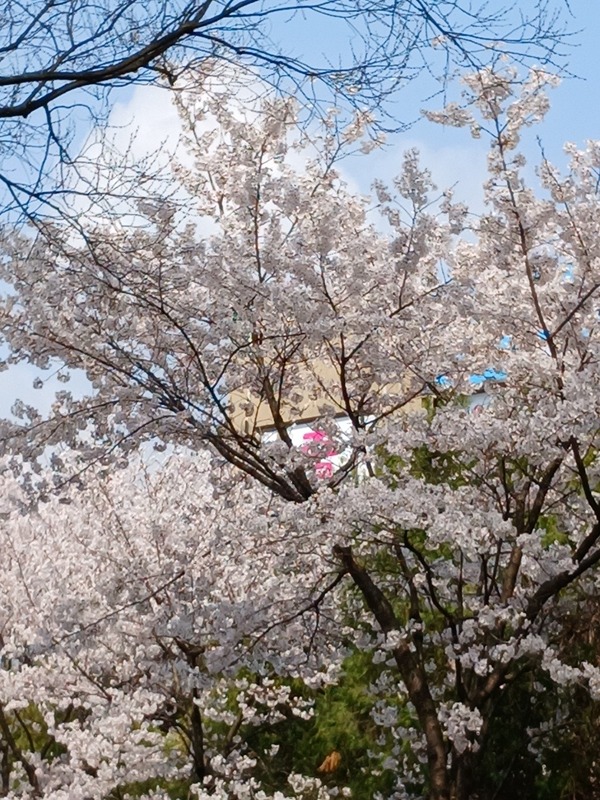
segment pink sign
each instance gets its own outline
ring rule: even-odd
[[[318,479],[328,479],[332,477],[334,470],[334,463],[328,458],[323,458],[324,455],[328,457],[338,455],[335,447],[325,432],[321,431],[309,431],[302,436],[305,443],[301,446],[302,452],[313,458],[320,458],[315,464],[315,473]]]

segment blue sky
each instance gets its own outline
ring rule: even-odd
[[[572,17],[566,18],[573,33],[569,46],[565,47],[567,71],[561,85],[550,93],[552,107],[543,123],[526,132],[523,138],[523,145],[529,162],[534,165],[540,159],[539,138],[550,161],[561,166],[567,165],[562,146],[569,141],[583,147],[587,139],[600,139],[600,0],[571,0]],[[399,166],[403,150],[416,145],[421,151],[423,164],[432,170],[434,179],[441,190],[457,181],[457,195],[472,203],[478,200],[485,164],[486,142],[473,140],[466,129],[448,128],[433,124],[421,118],[416,120],[408,131],[390,136],[384,150],[352,166],[352,173],[365,191],[372,177],[389,175],[395,161]],[[416,81],[398,95],[397,104],[400,112],[404,104],[413,115],[418,108],[440,108],[443,104],[443,97],[426,97],[431,85]]]
[[[565,49],[568,70],[576,77],[565,77],[561,86],[552,92],[552,108],[544,124],[538,130],[534,129],[532,139],[541,134],[548,156],[555,160],[560,159],[563,143],[570,140],[582,146],[587,138],[600,138],[600,2],[596,0],[571,0],[570,5],[573,16],[566,19],[570,28],[574,32],[569,45]],[[442,129],[423,121],[418,121],[412,131],[419,137],[423,137],[431,147],[443,147],[467,137],[466,131]],[[525,7],[531,0],[522,0]],[[435,105],[435,99],[430,102]]]
[[[600,3],[596,0],[571,0],[571,7],[573,14],[572,29],[580,31],[573,36],[574,45],[569,52],[569,69],[577,77],[564,80],[562,85],[552,93],[552,108],[540,132],[548,155],[552,159],[558,159],[564,141],[572,141],[579,145],[583,145],[586,139],[600,139]]]
[[[437,109],[443,105],[443,96],[431,97],[436,85],[424,74],[400,90],[395,96],[391,109],[398,120],[412,123],[406,132],[389,135],[386,147],[368,157],[361,157],[346,163],[345,168],[361,191],[367,192],[374,177],[389,177],[400,167],[403,152],[413,146],[422,151],[422,163],[431,169],[440,190],[457,182],[458,198],[476,203],[481,194],[487,144],[484,139],[475,142],[465,129],[444,128],[418,117],[421,108]],[[543,124],[532,129],[524,136],[525,150],[531,163],[538,162],[540,153],[537,137],[541,138],[547,158],[560,165],[567,164],[561,149],[567,140],[583,147],[586,139],[600,138],[600,0],[569,0],[570,15],[565,11],[565,20],[573,36],[563,48],[567,70],[572,76],[565,75],[562,85],[551,92],[552,108]],[[170,137],[173,133],[172,112],[156,90],[128,87],[113,95],[117,108],[115,121],[120,125],[130,121],[138,128],[138,143],[141,151],[150,149],[160,136]],[[281,16],[271,24],[271,36],[287,53],[323,65],[330,57],[335,64],[336,54],[348,48],[343,38],[347,30],[340,22],[328,23],[315,37],[315,26]],[[551,0],[559,7],[567,8],[567,0]],[[520,0],[524,8],[534,4],[533,0]]]

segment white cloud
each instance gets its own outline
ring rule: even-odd
[[[455,200],[466,203],[474,213],[480,213],[483,206],[483,184],[486,179],[486,148],[484,143],[474,142],[470,139],[467,132],[463,132],[464,143],[436,144],[440,137],[437,135],[429,142],[425,136],[413,136],[409,134],[396,135],[385,147],[366,156],[354,158],[345,164],[345,168],[353,178],[363,193],[367,193],[374,179],[388,181],[401,171],[403,153],[413,148],[419,151],[421,165],[430,170],[434,182],[439,192],[454,188]]]
[[[162,160],[166,161],[176,151],[181,129],[181,122],[170,92],[165,87],[149,86],[136,86],[127,102],[117,102],[110,113],[109,124],[113,131],[111,138],[115,147],[123,152],[129,149],[133,158],[142,158],[157,153]]]

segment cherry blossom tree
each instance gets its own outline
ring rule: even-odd
[[[64,175],[73,169],[73,160],[94,121],[104,117],[111,105],[111,95],[124,86],[162,83],[174,85],[186,69],[214,59],[255,70],[273,85],[307,94],[316,106],[332,94],[350,105],[381,105],[399,83],[405,82],[439,62],[441,75],[454,63],[487,63],[491,46],[525,60],[556,62],[565,37],[561,2],[535,2],[530,12],[499,2],[473,9],[472,3],[442,0],[387,2],[380,0],[324,0],[320,2],[279,2],[275,0],[206,1],[182,0],[64,0],[60,2],[5,0],[0,33],[0,121],[3,163],[0,172],[0,195],[3,213],[24,211],[29,215],[66,213],[65,193],[71,202],[78,194],[68,190]]]
[[[598,439],[599,148],[592,141],[583,152],[569,145],[570,168],[566,176],[543,161],[538,192],[525,185],[519,138],[549,107],[545,89],[554,79],[537,69],[522,83],[515,72],[483,69],[465,78],[464,100],[430,116],[491,138],[485,212],[475,219],[447,193],[435,198],[429,175],[410,151],[392,188],[377,182],[374,200],[353,195],[339,175],[338,156],[361,143],[369,119],[363,115],[344,128],[332,114],[317,135],[296,127],[294,101],[267,96],[251,127],[228,98],[189,91],[181,99],[188,153],[172,170],[179,187],[169,202],[151,197],[120,221],[85,223],[82,236],[49,224],[41,237],[5,231],[0,276],[11,287],[2,302],[2,331],[13,361],[85,373],[91,389],[84,399],[60,391],[49,418],[20,402],[2,428],[5,456],[26,497],[45,496],[55,510],[101,468],[114,472],[111,492],[126,491],[92,518],[77,499],[61,513],[35,512],[56,523],[73,574],[83,556],[69,554],[73,536],[110,565],[109,584],[85,599],[92,577],[83,583],[80,604],[41,602],[40,647],[58,642],[57,659],[73,659],[74,681],[97,660],[108,672],[115,650],[135,676],[109,679],[110,689],[125,692],[125,722],[116,722],[117,701],[83,719],[48,722],[70,753],[77,752],[74,729],[94,727],[86,748],[106,736],[107,782],[81,794],[104,797],[115,786],[159,776],[159,769],[195,769],[199,793],[217,791],[224,797],[268,797],[229,707],[215,712],[232,680],[245,703],[267,721],[273,709],[243,671],[267,676],[281,707],[305,711],[288,681],[297,677],[309,687],[338,678],[351,654],[365,656],[378,671],[368,687],[381,771],[391,777],[382,797],[474,798],[498,796],[504,779],[489,767],[503,703],[526,684],[535,696],[567,697],[575,688],[598,700],[600,673],[592,658],[561,646],[561,632],[598,591],[600,525]],[[199,460],[178,468],[191,497],[173,493],[179,471],[166,477],[173,506],[156,515],[114,471],[141,447],[183,448]],[[37,691],[59,673],[43,653],[24,664],[14,643],[19,692],[38,709],[46,700]],[[182,764],[176,747],[165,760],[154,724],[174,703],[193,764]],[[58,760],[40,764],[15,744],[10,761],[25,772],[32,793],[45,791],[36,775],[71,769]],[[489,403],[469,414],[470,376],[490,370],[504,378],[488,384]],[[291,784],[300,795],[326,797],[344,788],[292,770]],[[202,750],[194,709],[233,728]],[[117,568],[118,506],[135,506],[120,538],[136,569]],[[309,445],[293,436],[307,402],[318,408]],[[206,491],[207,447],[217,493],[209,507],[195,496]],[[540,731],[557,722],[557,703],[547,703]],[[136,773],[140,749],[149,748],[147,773]],[[38,667],[47,674],[28,691],[24,684]],[[23,623],[22,649],[39,635]],[[58,792],[65,773],[44,780]],[[165,675],[176,669],[182,695]],[[514,737],[532,724],[515,720]],[[333,470],[318,467],[335,452]],[[20,525],[41,529],[30,514]],[[58,591],[57,579],[39,591]]]
[[[343,653],[331,611],[333,589],[323,584],[323,558],[331,560],[322,542],[305,540],[294,554],[277,515],[277,504],[263,490],[264,514],[256,514],[257,491],[223,471],[216,491],[222,493],[225,480],[231,481],[226,503],[218,501],[207,478],[207,457],[174,456],[161,470],[147,471],[139,462],[111,477],[98,472],[92,493],[75,490],[27,514],[19,490],[6,479],[4,512],[12,518],[1,534],[5,562],[2,583],[0,723],[2,755],[2,795],[13,797],[120,797],[125,790],[137,797],[168,797],[183,786],[195,786],[194,797],[256,796],[261,784],[255,774],[271,752],[248,750],[246,739],[256,730],[277,729],[285,719],[310,719],[315,689],[335,682]],[[321,782],[314,776],[291,775],[288,780],[289,797],[303,797]],[[237,538],[238,525],[244,525],[244,541]]]

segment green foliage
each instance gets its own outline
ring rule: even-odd
[[[471,459],[466,459],[465,454],[458,451],[439,452],[433,451],[425,445],[413,449],[410,471],[413,476],[421,479],[428,483],[436,484],[445,484],[453,490],[472,483],[473,477],[470,473],[471,468],[476,462]]]
[[[162,789],[168,796],[172,800],[188,800],[190,793],[189,788],[191,783],[187,780],[169,781],[158,779],[153,779],[148,781],[141,781],[121,786],[116,789],[108,796],[107,800],[134,800],[148,793],[153,790]]]
[[[548,548],[553,544],[565,545],[569,543],[569,537],[559,526],[555,517],[549,515],[541,517],[538,521],[537,526],[542,532],[541,542],[544,548]]]
[[[22,752],[35,752],[40,753],[43,759],[51,762],[65,752],[64,746],[58,743],[48,732],[48,727],[43,716],[35,705],[30,704],[25,708],[13,712],[9,723],[16,746]],[[87,712],[80,708],[76,710],[70,705],[66,710],[54,712],[57,722],[64,723],[85,717]]]
[[[561,689],[540,671],[524,671],[516,676],[495,701],[487,735],[478,761],[474,779],[480,800],[492,800],[508,797],[520,800],[590,800],[599,796],[600,784],[600,766],[597,762],[597,744],[600,733],[600,704],[591,702],[587,690],[581,687]]]
[[[381,746],[382,731],[374,723],[371,714],[376,699],[369,689],[380,673],[380,667],[372,664],[372,655],[357,651],[345,660],[341,681],[335,686],[326,687],[314,694],[314,716],[309,720],[302,720],[291,716],[275,725],[246,732],[245,738],[253,756],[259,758],[259,776],[265,789],[285,791],[289,772],[299,772],[305,775],[319,777],[329,786],[349,786],[355,800],[369,800],[379,791],[385,796],[391,791],[394,775],[391,770],[381,770],[381,761],[391,750],[393,743],[390,735],[387,748]],[[341,757],[339,768],[330,773],[319,773],[319,767],[327,756],[335,750]],[[411,716],[399,698],[398,705],[407,725],[411,724]],[[274,757],[264,756],[275,743],[280,749]],[[377,759],[370,754],[377,751]]]

